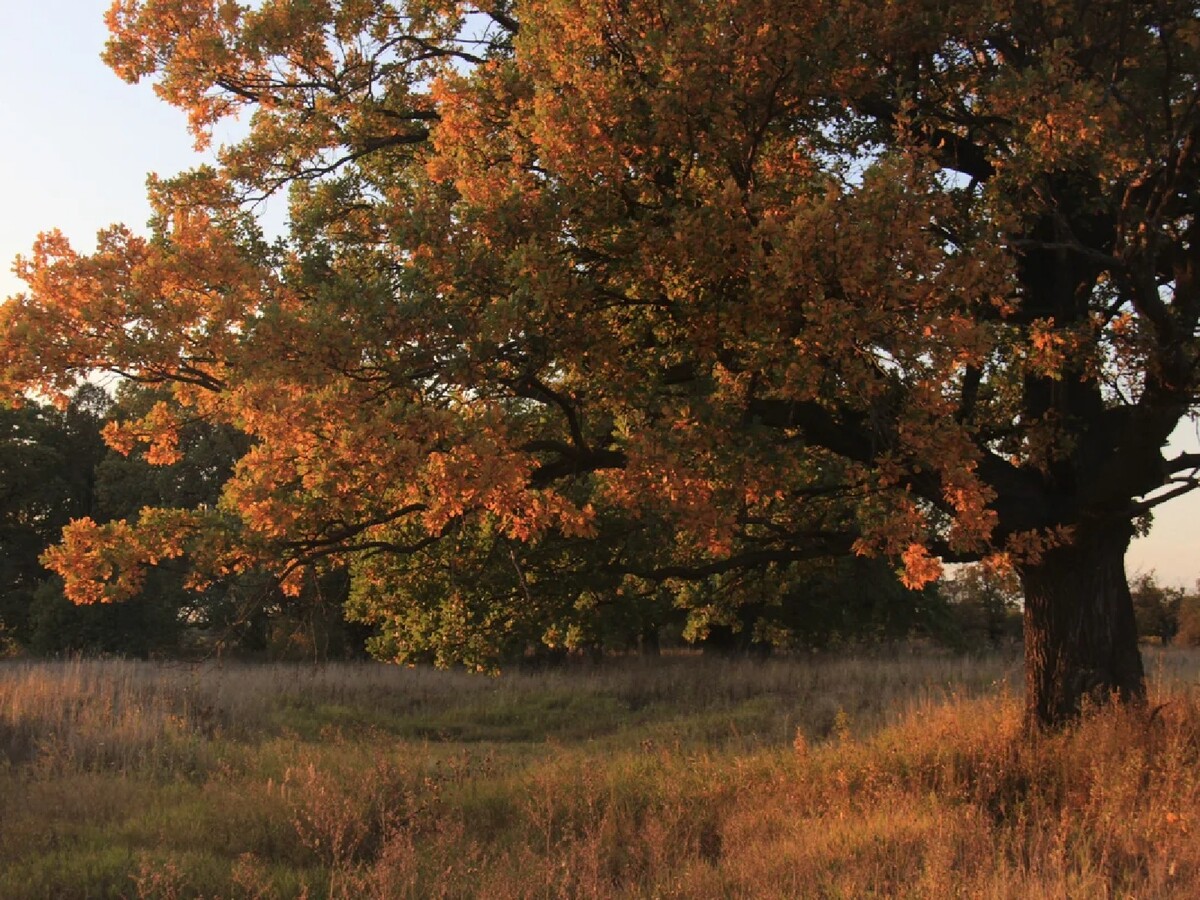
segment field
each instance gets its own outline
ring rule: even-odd
[[[1193,897],[1200,882],[1200,652],[1151,650],[1147,658],[1153,685],[1149,712],[1096,709],[1079,729],[1029,740],[1021,732],[1017,664],[1013,658],[962,658],[904,653],[876,658],[821,657],[736,663],[684,655],[489,678],[376,665],[284,666],[154,664],[118,661],[0,663],[0,897],[952,897]]]

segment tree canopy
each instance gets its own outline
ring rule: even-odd
[[[525,621],[575,623],[589,593],[557,585],[591,577],[606,602],[666,589],[703,612],[753,586],[787,595],[804,560],[849,551],[897,558],[913,588],[938,578],[941,560],[981,559],[1017,572],[1025,593],[1028,708],[1033,722],[1069,718],[1087,695],[1139,699],[1145,688],[1122,555],[1135,528],[1157,503],[1196,487],[1197,458],[1163,456],[1167,436],[1197,404],[1197,197],[1200,30],[1191,0],[930,0],[916,3],[633,0],[618,2],[385,0],[117,0],[105,60],[127,81],[151,78],[163,99],[186,110],[200,144],[223,117],[242,115],[247,137],[218,151],[218,165],[150,184],[156,215],[146,238],[117,225],[88,254],[47,233],[18,267],[29,288],[0,310],[0,358],[6,391],[61,395],[95,369],[169,387],[175,400],[105,434],[112,447],[145,446],[154,461],[174,461],[182,415],[235,426],[252,442],[211,508],[152,508],[113,524],[76,520],[48,558],[78,602],[112,601],[138,588],[147,565],[186,553],[203,579],[266,565],[297,589],[306,566],[349,567],[364,614],[396,625],[433,610],[443,646],[464,652],[481,633],[510,634]],[[255,199],[286,189],[291,217],[285,240],[264,242],[251,216]],[[480,570],[512,571],[504,591],[478,591]]]
[[[106,451],[99,435],[99,419],[106,404],[102,392],[95,388],[80,390],[72,404],[63,412],[31,404],[15,410],[0,409],[0,632],[21,643],[28,642],[33,627],[28,612],[33,595],[46,574],[37,561],[42,551],[59,538],[62,528],[75,518],[92,514],[92,479],[94,466]]]

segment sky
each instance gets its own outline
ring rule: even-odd
[[[117,221],[141,230],[151,214],[144,194],[147,173],[169,176],[205,160],[194,152],[183,114],[156,98],[149,84],[126,85],[98,59],[107,35],[102,18],[111,0],[5,0],[0,17],[0,221],[0,297],[8,297],[24,287],[11,271],[10,263],[17,254],[28,252],[38,232],[58,227],[80,251],[93,248],[96,231]],[[1126,559],[1131,575],[1155,571],[1162,583],[1190,587],[1200,578],[1200,491],[1159,507],[1150,536],[1135,540]],[[1170,451],[1200,451],[1200,436],[1194,423],[1185,423],[1175,433]]]

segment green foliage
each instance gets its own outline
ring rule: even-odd
[[[142,658],[178,653],[185,626],[171,595],[157,593],[153,579],[143,594],[125,603],[81,606],[70,601],[63,593],[61,579],[52,576],[41,582],[33,593],[29,607],[30,631],[27,645],[32,652],[43,655],[90,654],[109,654]]]
[[[127,455],[109,451],[98,462],[95,473],[95,517],[100,521],[135,517],[143,507],[176,507],[188,509],[216,504],[237,460],[250,446],[247,438],[229,426],[214,425],[200,418],[193,418],[178,430],[179,460],[169,465],[151,465],[143,452],[134,451]],[[116,399],[106,418],[111,423],[127,423],[147,414],[156,403],[170,401],[169,393],[143,387],[130,382],[122,382],[116,393]]]
[[[768,653],[775,648],[813,648],[898,639],[935,632],[945,606],[934,589],[909,590],[883,560],[860,557],[827,557],[700,577],[689,572],[678,578],[657,574],[669,559],[660,536],[669,526],[658,520],[636,521],[612,515],[599,519],[594,537],[585,544],[551,533],[534,542],[514,541],[491,529],[456,526],[440,539],[408,554],[384,554],[359,561],[352,570],[348,610],[351,618],[377,629],[368,647],[376,658],[409,663],[459,664],[485,671],[520,660],[638,650],[654,653],[661,644],[699,644],[716,653]],[[418,543],[419,533],[397,531],[397,544]]]
[[[952,577],[940,583],[940,592],[946,603],[945,614],[937,634],[942,641],[958,649],[978,651],[1014,643],[1020,640],[1022,632],[1021,593],[1015,579],[991,574],[979,565],[961,567]]]
[[[782,603],[766,609],[763,624],[786,630],[791,636],[787,643],[816,647],[877,641],[896,641],[931,632],[941,614],[941,599],[933,585],[918,589],[906,588],[893,568],[883,559],[857,556],[848,556],[793,566],[788,589],[782,594]]]
[[[123,455],[106,447],[100,432],[106,424],[126,424],[171,398],[159,391],[124,381],[113,398],[94,384],[81,386],[64,412],[32,401],[15,410],[0,409],[0,637],[8,653],[18,646],[37,654],[113,654],[139,657],[221,652],[253,654],[280,659],[322,659],[360,654],[366,632],[344,622],[341,608],[348,588],[344,572],[308,579],[299,597],[284,596],[275,577],[251,571],[219,580],[200,591],[187,587],[187,559],[166,560],[148,569],[141,593],[120,604],[77,605],[64,595],[62,579],[45,571],[39,559],[70,520],[86,516],[102,523],[136,517],[145,506],[191,509],[216,506],[236,460],[248,449],[248,439],[235,429],[195,418],[178,430],[178,459],[170,464],[151,464],[142,450]]]
[[[1175,644],[1186,647],[1200,647],[1200,595],[1192,595],[1183,598],[1180,604],[1178,615],[1178,629],[1174,638]]]
[[[31,639],[33,624],[29,615],[37,591],[48,574],[38,560],[43,551],[58,538],[62,528],[72,519],[93,513],[95,467],[106,451],[99,435],[108,400],[102,389],[85,384],[64,412],[32,401],[14,409],[0,407],[0,620],[9,638],[24,644]]]
[[[1181,605],[1186,597],[1183,588],[1175,588],[1159,585],[1154,572],[1140,575],[1131,581],[1130,585],[1139,636],[1143,638],[1154,638],[1164,645],[1171,642],[1180,628]]]

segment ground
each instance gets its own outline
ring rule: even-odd
[[[374,665],[301,666],[156,664],[114,661],[0,663],[0,897],[924,897],[1189,896],[1200,877],[1200,651],[1150,650],[1151,700],[1148,710],[1095,709],[1078,728],[1032,739],[1022,731],[1017,659],[1006,657],[965,658],[914,652],[734,662],[682,656],[488,677]]]

